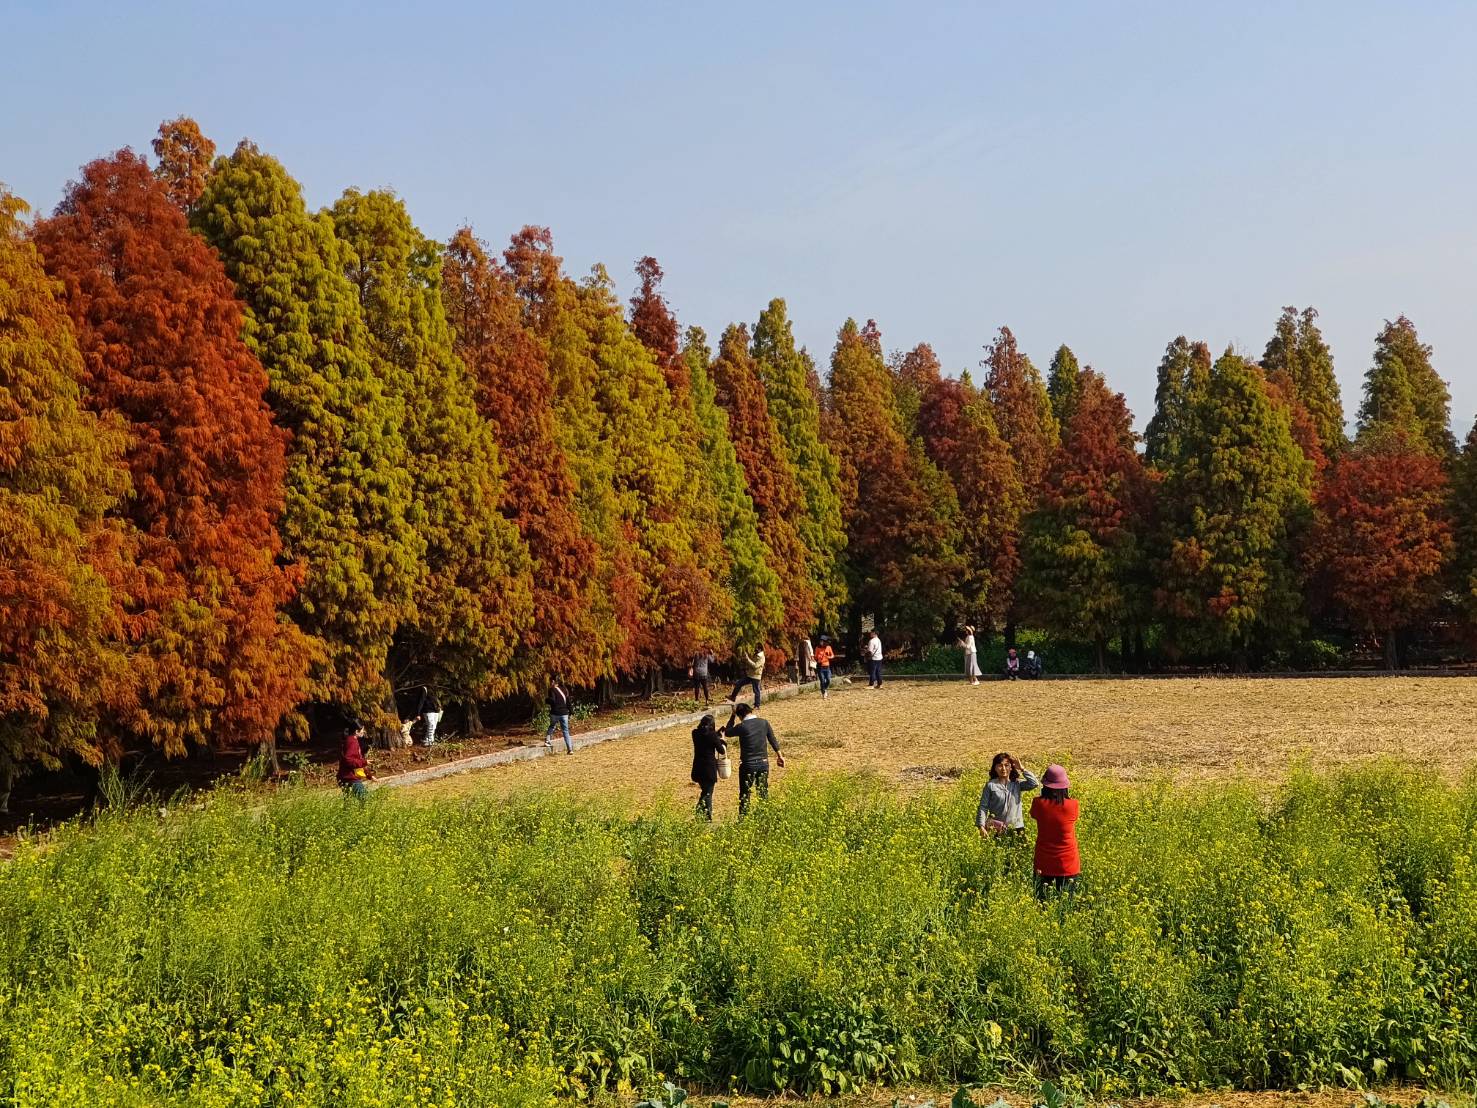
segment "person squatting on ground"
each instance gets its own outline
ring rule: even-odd
[[[815,659],[822,700],[827,697],[832,677],[832,667],[834,659],[834,650],[827,635],[821,635],[820,644],[815,651]]]
[[[865,649],[869,672],[869,688],[880,689],[882,685],[882,670],[883,652],[882,645],[875,629],[870,634]]]
[[[977,650],[974,627],[967,624],[964,628],[964,636],[959,640],[959,644],[964,650],[965,676],[970,679],[971,685],[977,686],[979,683],[980,671],[977,658]]]
[[[1008,753],[1003,752],[996,755],[992,763],[990,776],[982,792],[977,813],[977,826],[981,835],[1019,835],[1024,833],[1024,823],[1022,793],[1040,788],[1040,782],[1037,777],[1022,767],[1018,759]]]
[[[762,646],[752,655],[744,651],[740,655],[746,668],[747,676],[739,678],[726,700],[736,702],[739,695],[746,685],[752,687],[754,708],[760,707],[762,700],[762,682],[766,658],[764,650]]]
[[[559,677],[555,676],[551,682],[547,698],[550,721],[544,737],[544,746],[546,750],[553,750],[552,739],[556,727],[561,728],[567,755],[573,753],[570,729],[571,701],[568,692],[563,687]]]
[[[768,721],[753,713],[749,705],[740,703],[736,705],[723,732],[725,736],[738,738],[740,750],[739,785],[739,814],[741,818],[747,813],[752,792],[757,790],[760,799],[768,799],[769,760],[767,747],[774,750],[778,766],[783,769],[785,762],[778,741]]]
[[[1028,650],[1023,667],[1023,678],[1028,679],[1038,679],[1042,676],[1043,670],[1041,660],[1034,650]]]
[[[690,779],[699,786],[701,791],[697,805],[697,814],[711,823],[712,819],[714,789],[719,778],[719,763],[727,757],[727,748],[722,734],[718,731],[714,717],[710,714],[704,716],[691,733],[693,742],[693,758]]]
[[[689,665],[688,674],[692,682],[694,700],[700,692],[704,704],[711,704],[710,688],[709,684],[710,676],[710,666],[715,659],[712,651],[706,648],[695,654]]]
[[[1079,802],[1069,796],[1069,777],[1061,765],[1051,764],[1042,776],[1042,795],[1034,798],[1030,807],[1030,814],[1038,826],[1033,862],[1036,892],[1039,899],[1065,892],[1069,897],[1074,893],[1080,877],[1081,867],[1075,827],[1079,814]]]
[[[364,731],[358,721],[352,721],[345,725],[342,737],[337,774],[338,783],[346,796],[352,796],[362,804],[367,798],[367,781],[374,779],[360,745]]]
[[[1018,679],[1020,674],[1020,660],[1014,647],[1008,649],[1005,665],[1004,674],[1007,679],[1012,680]]]

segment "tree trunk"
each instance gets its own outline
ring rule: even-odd
[[[1135,671],[1141,674],[1148,672],[1147,650],[1142,627],[1135,627],[1134,634]]]
[[[0,814],[9,814],[9,803],[16,777],[16,767],[12,764],[7,764],[4,769],[0,771]]]
[[[1106,651],[1106,637],[1099,633],[1094,636],[1094,644],[1096,656],[1096,672],[1101,674],[1107,672]]]
[[[1016,646],[1016,623],[1013,613],[1007,616],[1004,628],[1004,645],[1007,650],[1012,647]]]
[[[609,677],[601,677],[597,684],[597,702],[600,709],[609,708],[614,702],[613,683]]]
[[[468,735],[472,737],[482,736],[484,730],[480,716],[478,701],[472,700],[465,705],[465,723]]]
[[[1386,669],[1392,672],[1398,668],[1398,651],[1395,632],[1391,630],[1385,634],[1384,650]]]
[[[263,738],[258,744],[256,757],[264,775],[269,779],[277,777],[282,772],[278,758],[275,733]]]

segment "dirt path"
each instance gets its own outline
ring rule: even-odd
[[[1389,756],[1408,763],[1412,772],[1460,776],[1477,763],[1477,678],[1300,679],[1268,680],[1207,679],[967,684],[893,681],[876,693],[860,686],[823,701],[813,694],[765,707],[789,760],[789,768],[771,775],[780,788],[786,775],[846,771],[873,772],[905,789],[946,781],[987,762],[997,750],[1012,750],[1032,767],[1058,759],[1075,771],[1130,782],[1167,778],[1180,781],[1257,774],[1280,778],[1295,761],[1337,766]],[[499,795],[529,789],[565,789],[638,805],[666,796],[686,803],[696,795],[688,779],[692,749],[686,726],[601,744],[578,754],[444,778],[407,789],[407,795],[430,799],[481,793]],[[736,808],[736,781],[720,783],[715,815]]]

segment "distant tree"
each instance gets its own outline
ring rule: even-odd
[[[1398,664],[1397,635],[1429,614],[1440,595],[1443,569],[1453,550],[1452,526],[1447,514],[1447,483],[1440,459],[1425,448],[1394,434],[1363,438],[1331,468],[1318,494],[1313,563],[1331,603],[1358,629],[1383,639],[1387,666],[1392,669]]]
[[[1147,465],[1160,470],[1168,470],[1179,457],[1182,438],[1192,395],[1209,377],[1211,366],[1210,351],[1204,343],[1192,343],[1182,335],[1168,344],[1158,369],[1154,413],[1147,426],[1145,437],[1145,460]]]
[[[202,195],[215,155],[215,144],[202,133],[196,121],[189,117],[181,116],[175,119],[161,123],[152,145],[157,161],[154,172],[164,185],[169,199],[182,211],[188,213]]]
[[[508,675],[513,687],[527,694],[540,694],[550,672],[561,672],[573,682],[582,674],[602,673],[601,639],[593,594],[598,584],[596,540],[584,529],[577,507],[578,486],[557,428],[547,344],[523,324],[523,306],[512,278],[466,227],[454,234],[444,256],[442,294],[455,335],[455,349],[473,378],[478,409],[494,428],[504,469],[502,512],[517,525],[530,555],[534,624],[522,635]]]
[[[85,410],[81,395],[82,363],[65,309],[54,299],[55,283],[45,275],[39,254],[23,233],[24,203],[0,187],[0,811],[6,810],[13,781],[33,765],[56,769],[69,756],[96,766],[110,753],[95,725],[101,711],[127,711],[133,687],[122,646],[121,598],[115,591],[123,575],[118,527],[107,518],[129,491],[129,474],[121,459],[126,442],[118,423]]]
[[[1025,355],[1020,353],[1014,336],[1008,327],[1001,327],[982,364],[986,369],[985,390],[989,397],[1000,434],[1010,446],[1025,494],[1032,502],[1043,479],[1052,452],[1059,442],[1060,429],[1040,373]]]
[[[778,578],[783,605],[783,641],[788,644],[811,629],[818,606],[812,574],[808,571],[811,556],[801,535],[798,521],[803,508],[803,494],[770,412],[750,346],[748,327],[735,323],[724,330],[711,370],[718,405],[726,412],[732,442],[758,516],[760,533],[770,553],[772,570]]]
[[[1025,522],[1023,582],[1028,604],[1050,630],[1095,644],[1098,671],[1106,670],[1106,643],[1124,625],[1130,614],[1150,506],[1150,481],[1137,452],[1131,417],[1122,395],[1112,391],[1099,373],[1081,370],[1062,441],[1053,455],[1037,506]]]
[[[278,727],[304,697],[310,644],[280,612],[295,594],[298,574],[281,564],[282,545],[275,525],[283,509],[286,435],[273,424],[265,399],[268,375],[241,339],[241,306],[217,255],[194,233],[142,159],[126,150],[88,164],[52,216],[34,234],[50,273],[60,280],[83,358],[83,402],[94,411],[121,418],[134,495],[117,509],[131,533],[132,578],[125,617],[132,678],[138,686],[129,711],[104,721],[121,735],[178,756],[192,746],[258,745],[270,752]]]
[[[772,299],[754,327],[752,352],[766,401],[802,493],[803,511],[797,522],[809,559],[807,568],[816,593],[818,614],[823,624],[834,625],[846,600],[844,565],[846,540],[842,517],[837,460],[821,437],[818,379],[809,357],[796,349],[784,299]]]
[[[1321,452],[1329,457],[1336,457],[1345,445],[1344,416],[1342,402],[1331,353],[1317,325],[1317,311],[1309,306],[1301,311],[1290,306],[1284,308],[1263,356],[1262,365],[1269,379],[1283,388],[1289,402],[1300,406],[1307,411]]]
[[[830,404],[839,436],[833,445],[841,464],[844,519],[847,527],[850,591],[857,614],[871,614],[880,625],[895,628],[918,645],[933,638],[961,603],[957,587],[964,566],[956,550],[953,524],[958,502],[939,502],[940,489],[923,465],[928,460],[911,448],[896,409],[893,379],[882,360],[880,336],[873,321],[861,329],[850,319],[840,330],[831,365]]]
[[[404,620],[421,571],[425,545],[408,520],[412,485],[402,428],[404,411],[376,374],[356,292],[344,275],[345,259],[329,215],[308,215],[299,186],[276,160],[243,141],[229,158],[219,158],[191,216],[192,225],[219,253],[244,305],[243,339],[268,372],[268,399],[277,423],[292,433],[287,455],[286,502],[280,525],[286,558],[306,567],[306,580],[289,610],[301,628],[321,644],[320,662],[313,667],[310,694],[319,701],[344,704],[387,726],[385,664],[395,630]]]
[[[712,375],[712,355],[702,328],[690,327],[686,333],[683,353],[689,369],[689,379],[699,437],[699,456],[703,460],[720,535],[728,557],[724,582],[732,599],[732,609],[725,643],[763,643],[780,640],[785,624],[784,598],[772,554],[761,534],[760,523],[730,432],[728,416],[719,405]]]
[[[1053,413],[1063,434],[1072,417],[1081,388],[1079,377],[1082,371],[1077,359],[1068,346],[1062,345],[1057,350],[1049,367],[1047,389]]]
[[[1202,382],[1191,364],[1190,393],[1176,455],[1164,483],[1160,507],[1166,527],[1156,598],[1176,643],[1211,654],[1231,655],[1239,666],[1246,665],[1254,647],[1288,639],[1300,627],[1301,596],[1295,551],[1296,534],[1308,515],[1312,467],[1294,441],[1287,407],[1273,401],[1260,370],[1227,350]]]
[[[1450,428],[1450,400],[1448,388],[1431,364],[1431,347],[1420,342],[1414,326],[1408,318],[1402,316],[1392,323],[1387,321],[1377,339],[1373,366],[1366,376],[1364,398],[1359,415],[1359,435],[1377,425],[1404,434],[1413,445],[1421,445],[1443,459],[1450,459],[1456,454],[1456,444]]]
[[[1453,575],[1452,588],[1466,616],[1469,627],[1477,628],[1477,423],[1473,424],[1460,455],[1453,461],[1449,512],[1454,526]]]
[[[411,520],[425,543],[425,557],[408,612],[396,632],[389,662],[392,685],[436,684],[461,699],[492,698],[511,691],[514,650],[533,619],[528,551],[515,525],[503,516],[503,468],[493,426],[477,411],[474,382],[456,351],[443,300],[441,250],[415,227],[402,201],[389,192],[349,190],[330,209],[341,251],[343,272],[357,295],[375,365],[388,393],[400,403],[412,494]]]

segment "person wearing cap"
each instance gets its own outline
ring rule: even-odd
[[[1064,767],[1052,763],[1041,777],[1042,795],[1034,798],[1030,807],[1030,817],[1038,823],[1033,863],[1036,893],[1041,900],[1060,893],[1073,894],[1080,877],[1081,867],[1075,828],[1079,814],[1079,802],[1069,796],[1069,779]]]
[[[826,699],[832,678],[832,667],[835,653],[829,635],[821,635],[820,644],[815,651],[815,661],[822,699]]]
[[[1022,676],[1027,679],[1039,679],[1042,674],[1042,663],[1034,650],[1028,650],[1024,664]]]
[[[977,826],[982,837],[994,834],[1018,835],[1024,833],[1023,793],[1040,788],[1040,782],[1036,776],[1023,768],[1019,760],[1009,753],[1001,752],[993,759],[990,776],[982,792],[977,812]]]
[[[1005,675],[1007,679],[1012,680],[1018,679],[1020,672],[1020,661],[1015,647],[1008,648],[1005,666]]]
[[[362,727],[356,719],[345,725],[342,736],[337,776],[338,783],[345,794],[363,803],[367,797],[367,781],[374,779],[361,747]]]

